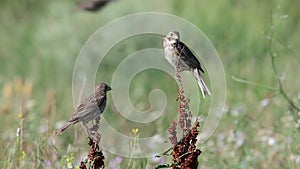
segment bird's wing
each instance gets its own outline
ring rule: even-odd
[[[78,123],[79,119],[78,114],[81,112],[85,111],[86,107],[85,104],[80,104],[75,111],[72,116],[68,121],[69,122],[76,122],[77,121]]]
[[[183,42],[178,42],[176,45],[176,47],[178,54],[180,57],[185,63],[186,64],[190,67],[192,68],[196,68],[202,72],[204,73],[204,70],[203,70],[199,61],[196,57]]]
[[[78,120],[79,117],[77,116],[82,115],[88,113],[91,109],[95,109],[96,105],[97,107],[97,102],[93,100],[93,95],[90,96],[84,100],[84,102],[78,106],[73,114],[72,118],[68,121],[70,122],[73,121]]]
[[[73,114],[72,118],[71,119],[70,118],[68,122],[82,121],[86,121],[86,122],[92,119],[94,113],[97,114],[102,113],[104,109],[106,102],[106,96],[104,95],[100,95],[96,97],[93,95],[92,95],[85,99],[85,101],[81,104],[79,105]],[[91,114],[91,116],[88,116],[88,114]]]
[[[97,114],[101,114],[99,112],[101,111],[98,106],[96,102],[85,102],[85,104],[82,104],[83,106],[80,105],[76,111],[76,116],[78,120],[78,121],[82,121],[82,122],[86,123],[93,119],[94,119]]]

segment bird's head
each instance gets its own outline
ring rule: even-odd
[[[107,93],[107,92],[112,90],[111,87],[104,83],[102,83],[98,84],[95,88],[95,92]]]
[[[163,39],[164,40],[163,42],[163,46],[166,47],[176,43],[180,40],[180,37],[179,32],[175,31],[172,31],[168,33]]]
[[[169,40],[170,41],[176,41],[180,40],[180,36],[179,32],[175,31],[172,31],[168,33],[165,37],[165,39]]]

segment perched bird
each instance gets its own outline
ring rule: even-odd
[[[101,9],[109,3],[115,0],[89,0],[87,1],[82,2],[77,5],[77,9],[82,10],[93,12],[97,11]]]
[[[99,116],[104,110],[106,106],[107,98],[106,93],[111,90],[111,87],[104,83],[100,83],[95,87],[94,92],[94,93],[87,98],[85,100],[81,105],[79,105],[75,111],[72,116],[66,123],[64,126],[54,132],[54,135],[62,134],[68,127],[79,122],[83,122],[83,124],[85,124]]]
[[[186,71],[190,71],[193,75],[197,81],[200,88],[203,96],[204,98],[209,95],[211,95],[211,94],[204,81],[201,76],[201,72],[204,73],[204,71],[201,66],[199,61],[186,45],[182,42],[180,40],[180,36],[179,32],[175,31],[170,31],[163,39],[163,44],[165,57],[172,66],[176,68],[178,72]]]

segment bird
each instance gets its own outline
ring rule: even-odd
[[[88,0],[90,1],[86,1],[82,2],[77,5],[77,9],[82,10],[93,12],[97,11],[101,9],[109,3],[115,1],[113,0]]]
[[[167,61],[179,72],[186,71],[190,71],[194,77],[196,79],[199,86],[202,94],[205,99],[207,95],[208,96],[212,94],[211,93],[205,83],[201,75],[204,71],[198,59],[197,58],[185,44],[180,40],[180,36],[179,32],[175,31],[170,31],[163,39],[164,54]]]
[[[104,83],[100,83],[95,87],[94,92],[94,93],[84,100],[84,102],[78,106],[72,115],[72,116],[61,128],[57,129],[54,133],[54,135],[62,134],[67,128],[79,122],[83,122],[83,124],[87,124],[90,121],[100,116],[104,110],[106,106],[107,98],[107,91],[111,91],[111,87]]]

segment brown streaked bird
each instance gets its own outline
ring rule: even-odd
[[[54,132],[54,135],[62,134],[68,127],[79,122],[83,122],[83,124],[85,124],[99,116],[104,110],[106,106],[107,98],[107,92],[111,90],[111,87],[104,83],[100,83],[95,87],[94,92],[94,93],[84,100],[84,102],[80,105],[77,108],[70,119],[66,122],[66,124],[59,129]]]
[[[185,71],[190,71],[197,81],[198,84],[201,90],[202,94],[204,98],[209,95],[211,95],[211,94],[204,81],[202,77],[201,78],[201,73],[204,73],[204,70],[203,70],[199,61],[186,45],[182,42],[180,40],[180,36],[179,32],[175,31],[170,31],[163,39],[163,44],[165,57],[170,64],[180,72]]]

